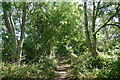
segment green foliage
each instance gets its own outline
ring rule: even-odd
[[[65,45],[59,45],[57,49],[56,54],[67,55],[68,54],[68,50],[66,49]]]
[[[27,3],[27,20],[25,30],[25,40],[23,44],[22,64],[21,66],[16,65],[12,63],[2,63],[2,76],[6,78],[45,78],[45,79],[53,77],[54,73],[53,69],[56,68],[57,63],[54,63],[54,59],[50,59],[48,58],[52,53],[55,57],[62,56],[60,55],[65,56],[71,60],[72,68],[70,72],[71,72],[73,78],[82,78],[80,77],[89,78],[109,78],[120,77],[120,68],[119,70],[120,65],[119,58],[120,54],[119,49],[119,45],[120,41],[119,32],[120,29],[114,25],[110,25],[105,28],[100,29],[100,30],[96,35],[97,40],[96,45],[97,50],[100,54],[99,56],[94,58],[88,50],[86,45],[85,34],[85,28],[83,20],[84,20],[83,15],[84,9],[83,11],[81,3],[61,2],[41,2],[39,3]],[[17,36],[19,42],[20,25],[22,14],[23,3],[18,3],[4,2],[2,3],[3,7],[3,12],[7,12],[7,14],[9,14],[11,10],[11,18],[13,18],[15,31],[15,35]],[[109,2],[111,3],[101,3],[98,11],[98,15],[96,15],[96,24],[95,30],[99,29],[99,27],[103,25],[107,20],[107,19],[115,13],[116,3]],[[5,62],[11,62],[11,50],[14,45],[11,41],[11,39],[12,35],[8,32],[6,28],[2,31],[2,41],[3,45],[2,52],[2,61]],[[91,2],[90,5],[87,5],[88,8],[87,13],[89,14],[88,19],[89,29],[91,41],[94,41],[92,35],[93,35],[92,30],[92,13]],[[119,19],[117,23],[117,15],[107,24],[119,24]],[[76,58],[71,55],[72,53],[75,54]],[[97,5],[95,4],[96,8],[94,9],[97,10]],[[30,65],[24,65],[23,63],[28,64]],[[4,15],[0,15],[1,18]],[[4,21],[0,21],[1,24]],[[96,10],[95,13],[97,13]],[[16,56],[17,52],[15,55]]]
[[[76,61],[75,59],[73,63],[73,68],[71,69],[72,77],[73,78],[83,78],[81,77],[86,78],[116,78],[120,77],[118,69],[119,69],[119,61],[117,57],[118,56],[112,56],[103,54],[103,53],[99,56],[95,58],[94,58],[90,55],[88,53],[84,53],[84,54],[79,56]]]
[[[11,42],[12,35],[7,33],[3,28],[3,32],[1,38],[2,36],[3,41],[2,42],[3,46],[1,47],[3,47],[2,52],[2,61],[8,62],[11,61],[11,49],[14,44]]]
[[[3,12],[10,11],[11,5],[10,1],[9,3],[5,2],[2,2],[3,10]]]
[[[41,63],[33,63],[29,65],[24,65],[24,64],[20,66],[14,64],[6,63],[2,63],[2,78],[44,78],[42,79],[52,78],[54,74],[53,68],[54,70],[54,65],[52,65],[51,60],[44,59]]]
[[[82,44],[81,42],[86,41],[78,39],[81,37],[80,33],[84,32],[78,27],[79,25],[79,20],[81,13],[80,15],[79,10],[80,10],[82,14],[82,10],[78,7],[78,4],[74,3],[46,3],[42,2],[44,3],[33,4],[35,5],[35,10],[33,7],[33,11],[30,16],[30,23],[31,24],[27,25],[27,29],[26,31],[28,36],[26,38],[24,48],[26,56],[26,59],[31,60],[29,59],[33,59],[36,56],[40,54],[43,55],[49,55],[51,51],[57,54],[67,54],[68,52],[69,51],[65,48],[70,44],[72,44],[74,50],[76,47],[74,46],[79,46],[79,44],[76,43],[75,45],[73,42],[73,40]],[[81,44],[79,50],[84,51],[85,49],[85,45],[83,44],[82,46]],[[34,56],[32,56],[30,55],[34,53]],[[78,50],[76,50],[76,53],[78,53]],[[80,32],[75,32],[78,31],[81,30]],[[32,46],[31,44],[32,42]],[[71,16],[72,15],[74,16]]]

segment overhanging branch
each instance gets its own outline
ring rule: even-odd
[[[101,0],[100,0],[97,5],[95,17],[96,20],[99,10],[100,4]]]
[[[120,25],[118,24],[108,24],[106,25],[110,25],[117,26],[119,29],[120,27]]]
[[[98,34],[96,33],[99,32],[100,29],[105,27],[113,17],[114,17],[118,14],[119,10],[120,3],[119,5],[118,3],[118,7],[116,9],[116,13],[114,14],[102,25],[94,34]]]

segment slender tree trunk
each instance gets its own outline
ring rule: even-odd
[[[105,30],[106,38],[106,43],[107,47],[108,47],[110,43],[109,40],[109,32],[107,28],[105,26]]]
[[[13,59],[11,59],[13,63],[15,63],[15,59],[16,49],[17,39],[15,35],[14,27],[14,23],[13,23],[11,14],[10,13],[10,9],[8,10],[6,10],[4,5],[8,4],[4,2],[2,3],[3,13],[4,15],[3,16],[4,22],[9,34],[11,34],[12,35],[11,40],[11,41],[13,44],[11,46],[11,58]]]
[[[11,47],[11,54],[12,62],[15,63],[15,59],[16,55],[15,57],[17,48],[16,45],[17,45],[16,42],[16,38],[17,37],[13,36],[11,42],[12,40],[13,45]]]
[[[20,65],[22,56],[22,50],[23,42],[22,44],[19,40],[18,44],[17,49],[18,54],[17,52],[17,57],[16,58],[17,62],[15,62],[19,65]]]
[[[95,32],[95,28],[96,24],[95,26],[96,19],[95,8],[95,2],[93,0],[93,9],[92,22],[92,31],[93,35],[92,33],[93,39],[93,54],[94,56],[98,56],[98,54],[96,50],[96,34],[94,34]]]
[[[120,15],[118,15],[118,22],[120,22]],[[118,8],[120,9],[120,7]],[[120,10],[119,11],[120,14]],[[120,24],[119,25],[120,27]]]
[[[13,45],[11,50],[13,51],[10,53],[14,53],[12,55],[12,62],[13,60],[15,64],[16,60],[14,59],[16,59],[16,55],[17,45],[17,38],[15,33],[14,24],[12,16],[11,12],[12,14],[11,10],[11,8],[9,12],[8,11],[9,15],[10,24],[12,28],[12,41]]]
[[[96,50],[96,44],[97,46],[96,41],[96,34],[93,34],[93,49],[94,53],[93,54],[94,56],[98,56],[98,54]]]
[[[86,42],[90,52],[92,53],[92,55],[96,57],[98,55],[96,51],[96,35],[93,35],[94,40],[94,44],[92,45],[89,32],[88,27],[88,22],[87,9],[87,4],[88,3],[84,2],[84,22],[85,30],[86,38]],[[95,23],[93,23],[94,27],[93,25],[93,30],[95,26]],[[94,45],[94,46],[93,47],[93,45]]]
[[[90,51],[92,52],[92,46],[89,33],[88,27],[88,23],[87,10],[87,5],[86,7],[87,3],[85,1],[84,3],[84,24],[85,28],[86,40],[87,45]]]
[[[4,15],[3,16],[4,22],[9,34],[13,35],[12,36],[11,41],[13,44],[11,47],[11,54],[12,62],[15,62],[20,65],[22,53],[22,49],[25,35],[24,32],[25,34],[25,29],[26,15],[26,8],[27,10],[26,2],[23,3],[23,7],[22,20],[22,24],[20,26],[21,30],[20,39],[19,41],[16,36],[14,26],[15,28],[14,23],[14,22],[12,18],[11,5],[9,3],[3,2],[2,5]],[[7,10],[6,8],[7,5]]]
[[[26,2],[24,2],[23,7],[22,21],[22,23],[20,27],[21,27],[21,29],[20,40],[18,42],[18,47],[17,60],[17,64],[21,65],[19,64],[21,64],[22,52],[23,44],[25,36],[25,29],[26,15],[26,8],[27,10]]]

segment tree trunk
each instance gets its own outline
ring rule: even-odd
[[[21,65],[19,64],[21,64],[22,52],[23,44],[25,36],[25,29],[26,15],[26,8],[27,10],[26,2],[24,2],[23,7],[22,21],[22,23],[20,27],[21,27],[21,29],[20,40],[18,42],[18,47],[17,60],[17,64]]]
[[[109,32],[107,28],[105,26],[105,30],[106,38],[106,43],[107,47],[108,47],[110,43],[109,40]]]
[[[98,12],[97,11],[99,10],[96,10],[96,15],[95,12],[95,2],[93,2],[93,9],[92,22],[92,31],[93,35],[92,33],[93,41],[93,46],[92,44],[93,50],[93,54],[94,56],[98,56],[98,54],[96,50],[96,34],[94,34],[95,32],[95,28],[96,24],[95,26],[96,21],[96,17]],[[98,5],[97,7],[99,7],[99,2]]]
[[[13,23],[11,14],[10,13],[10,9],[8,10],[6,10],[6,7],[4,5],[8,4],[5,2],[2,3],[3,13],[4,15],[3,16],[4,22],[9,34],[11,34],[12,35],[11,39],[11,43],[12,41],[13,45],[11,45],[11,59],[13,63],[15,63],[15,59],[16,49],[17,39],[15,35],[14,27],[14,23]]]
[[[17,48],[18,46],[17,51],[18,52],[17,54],[16,61],[17,59],[16,63],[19,65],[21,64],[22,52],[23,43],[22,43],[19,41],[18,45]]]
[[[9,3],[3,2],[2,5],[4,15],[3,16],[4,22],[9,34],[13,35],[12,36],[11,41],[13,44],[11,47],[11,54],[12,62],[14,62],[15,64],[15,62],[20,65],[22,53],[22,49],[25,35],[24,32],[25,34],[25,29],[26,15],[26,8],[27,10],[26,2],[23,3],[23,7],[22,20],[22,24],[20,25],[21,29],[20,40],[18,40],[16,36],[14,26],[15,28],[14,23],[12,18],[11,5]]]
[[[84,24],[85,28],[86,40],[87,45],[89,50],[92,54],[93,56],[97,56],[98,55],[96,51],[96,47],[94,46],[93,48],[91,41],[89,32],[88,28],[88,24],[87,11],[87,5],[86,7],[87,3],[85,1],[84,4]],[[96,45],[96,35],[94,35],[95,41],[94,45]]]
[[[17,45],[16,42],[16,38],[17,37],[13,36],[11,42],[12,40],[13,45],[11,47],[11,54],[12,62],[15,63],[15,59],[16,55],[15,57],[17,48],[16,45]]]

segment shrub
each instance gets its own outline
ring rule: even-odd
[[[84,54],[77,56],[79,57],[75,60],[74,61],[72,67],[73,65],[73,67],[70,72],[71,72],[72,76],[72,78],[116,78],[120,77],[119,73],[119,69],[120,65],[119,60],[117,60],[117,56],[113,55],[115,56],[111,56],[103,53],[97,57],[96,58],[92,57],[90,53],[84,53]]]
[[[53,77],[54,73],[53,68],[54,70],[54,68],[50,60],[49,61],[45,59],[44,62],[45,63],[33,63],[29,65],[23,65],[19,66],[14,64],[6,63],[2,63],[2,78],[44,78],[45,79]]]

